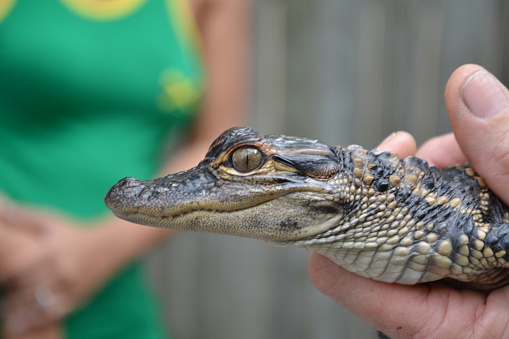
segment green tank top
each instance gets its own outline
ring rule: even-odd
[[[125,176],[152,178],[162,164],[165,141],[170,135],[187,131],[192,122],[202,94],[202,73],[192,23],[185,0],[62,0],[58,1],[22,0],[3,0],[0,6],[0,192],[19,202],[59,211],[83,221],[92,221],[108,213],[102,200],[110,185]],[[160,316],[154,313],[153,302],[142,278],[138,264],[133,264],[118,275],[93,300],[67,319],[65,329],[67,338],[156,338],[164,336],[156,323]]]

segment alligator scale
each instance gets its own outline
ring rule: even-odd
[[[226,234],[260,239],[281,246],[291,245],[306,248],[323,254],[347,270],[372,279],[403,284],[415,284],[443,279],[454,280],[461,286],[479,289],[491,289],[507,284],[509,277],[509,239],[508,210],[505,204],[494,195],[470,166],[464,165],[441,170],[416,157],[400,158],[394,153],[364,149],[358,146],[331,147],[315,140],[277,135],[264,136],[249,128],[233,128],[226,131],[213,142],[204,160],[190,170],[147,181],[129,178],[119,181],[107,194],[106,203],[116,216],[135,223],[164,228]]]

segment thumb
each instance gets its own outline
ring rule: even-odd
[[[461,149],[478,173],[482,176],[493,191],[508,204],[509,202],[509,191],[505,188],[509,186],[509,91],[497,78],[480,66],[476,65],[464,65],[456,70],[451,76],[446,86],[445,95],[446,104],[453,130]]]

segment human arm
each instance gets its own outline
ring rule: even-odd
[[[506,338],[509,334],[509,287],[503,287],[486,294],[468,290],[457,290],[438,283],[410,286],[384,283],[364,278],[343,270],[322,256],[313,253],[309,265],[309,272],[312,282],[318,289],[392,338]],[[469,161],[497,195],[509,205],[509,193],[505,188],[509,182],[508,170],[509,166],[509,106],[508,102],[509,92],[480,66],[466,65],[454,72],[447,85],[445,95],[447,108],[454,133],[432,139],[420,148],[417,155],[441,167]],[[406,134],[399,134],[379,147],[398,152],[402,156],[412,155],[413,144]],[[489,118],[486,113],[493,113]]]

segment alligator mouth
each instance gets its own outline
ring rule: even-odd
[[[183,206],[180,211],[177,206],[170,205],[166,208],[162,207],[158,210],[147,205],[115,205],[110,202],[108,206],[117,217],[129,221],[142,224],[153,225],[154,221],[160,223],[169,224],[173,222],[177,222],[187,217],[191,217],[201,214],[204,219],[208,216],[217,216],[226,215],[234,213],[241,213],[266,204],[269,204],[280,197],[291,193],[285,193],[275,198],[272,197],[254,204],[244,205],[229,205],[229,208],[208,208],[203,205],[218,204],[217,202],[210,200],[202,201],[197,208],[189,208],[185,211]],[[165,213],[163,211],[171,208],[178,208],[174,213]]]
[[[292,193],[292,191],[280,191],[275,194],[262,194],[253,199],[236,199],[234,196],[229,199],[216,200],[211,198],[206,197],[199,199],[196,194],[191,196],[189,202],[185,202],[184,199],[179,199],[176,192],[172,194],[172,189],[168,189],[163,193],[155,191],[153,187],[140,180],[132,178],[125,178],[118,182],[115,186],[110,189],[105,198],[105,202],[108,208],[118,217],[128,220],[136,216],[144,216],[151,219],[160,219],[169,221],[187,216],[194,213],[202,213],[217,214],[238,212],[251,209],[279,198],[282,196]]]
[[[278,199],[289,194],[302,192],[319,193],[328,193],[317,187],[313,188],[305,185],[289,187],[285,186],[273,187],[273,189],[247,193],[245,187],[236,188],[234,195],[219,191],[208,193],[201,188],[199,184],[189,184],[194,191],[182,193],[181,189],[184,189],[186,185],[178,182],[168,182],[163,186],[155,180],[144,181],[129,177],[121,180],[108,191],[105,198],[106,205],[118,217],[126,219],[138,214],[157,219],[170,220],[185,216],[190,213],[209,213],[213,214],[228,213],[252,209],[258,206]]]
[[[106,205],[118,217],[127,221],[148,226],[186,231],[226,234],[260,239],[271,242],[295,240],[313,235],[323,230],[322,224],[331,227],[331,219],[337,220],[334,213],[322,207],[324,203],[330,204],[331,197],[323,197],[331,194],[321,186],[312,186],[308,184],[278,183],[249,190],[241,183],[227,183],[224,188],[215,182],[195,181],[188,171],[176,175],[178,179],[186,179],[181,181],[174,181],[175,176],[145,181],[132,178],[121,179],[105,196]]]
[[[121,214],[114,214],[117,216],[126,219],[135,219],[144,218],[159,219],[163,221],[169,222],[176,221],[180,219],[191,215],[195,213],[208,213],[212,214],[233,213],[238,212],[252,208],[257,205],[253,205],[245,208],[228,210],[212,209],[197,209],[179,213],[173,214],[161,214],[145,213],[142,211],[136,211],[128,212]]]

